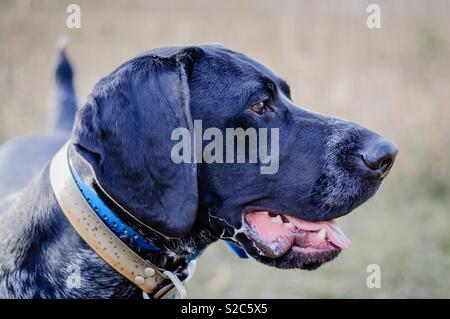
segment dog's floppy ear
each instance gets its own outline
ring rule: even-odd
[[[72,137],[72,142],[80,155],[90,163],[93,168],[98,183],[112,198],[146,225],[168,237],[181,237],[187,234],[195,220],[198,200],[196,169],[196,163],[186,163],[176,164],[171,159],[171,151],[172,147],[171,134],[174,129],[182,127],[192,131],[192,122],[189,106],[189,93],[188,78],[197,48],[188,48],[171,52],[169,56],[155,55],[150,53],[139,56],[127,62],[97,83],[87,103],[78,113]]]

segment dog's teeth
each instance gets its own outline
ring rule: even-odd
[[[322,228],[318,233],[318,236],[320,240],[324,240],[326,236],[326,232],[325,229]]]
[[[284,223],[283,222],[280,215],[275,216],[277,217],[272,217],[271,220],[276,223],[280,224]]]
[[[284,223],[285,226],[290,229],[296,226],[292,223],[290,222],[287,223]]]

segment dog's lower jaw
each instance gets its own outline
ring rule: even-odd
[[[253,254],[252,253],[252,257],[264,264],[269,266],[281,269],[293,269],[314,270],[337,257],[340,253],[340,250],[335,250],[328,252],[321,255],[320,258],[315,257],[314,260],[310,260],[304,257],[300,257],[291,251],[287,252],[286,254],[279,258],[274,259],[263,256],[257,253]]]

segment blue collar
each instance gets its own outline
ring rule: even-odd
[[[122,240],[128,240],[142,249],[147,251],[156,252],[160,251],[160,248],[148,242],[144,237],[123,221],[102,201],[94,189],[93,189],[83,182],[80,179],[73,170],[69,159],[69,165],[72,176],[83,196],[89,205],[111,230],[118,237]],[[230,241],[226,241],[229,247],[241,258],[248,258],[248,256],[244,250]],[[202,251],[197,251],[188,260],[193,260],[201,255]]]
[[[69,165],[73,177],[85,200],[87,201],[89,205],[103,221],[114,233],[118,237],[123,240],[126,239],[130,240],[132,243],[145,250],[155,252],[160,251],[160,249],[147,241],[145,238],[124,222],[103,202],[95,191],[90,187],[79,179],[72,169],[73,168]]]
[[[242,259],[246,259],[249,258],[248,255],[244,249],[238,246],[232,242],[230,241],[226,241],[227,244],[238,257]]]

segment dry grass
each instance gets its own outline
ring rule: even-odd
[[[199,261],[199,269],[189,288],[193,297],[450,297],[449,271],[450,267],[450,123],[449,101],[450,6],[444,1],[376,1],[382,8],[382,29],[370,30],[365,25],[367,1],[219,1],[77,1],[82,7],[82,28],[78,31],[65,29],[66,5],[74,1],[35,1],[21,9],[17,2],[0,0],[0,141],[19,135],[29,134],[43,128],[46,116],[47,94],[51,87],[51,67],[55,53],[55,41],[62,32],[71,37],[69,51],[76,67],[78,95],[82,103],[96,81],[125,60],[145,49],[167,45],[218,42],[258,59],[291,83],[294,100],[315,110],[354,120],[394,140],[400,149],[398,161],[383,188],[375,198],[342,221],[343,226],[355,246],[332,263],[314,272],[282,271],[263,266],[255,262],[238,260],[221,243],[211,247]],[[373,263],[380,264],[382,272],[382,289],[366,288],[366,266]]]

